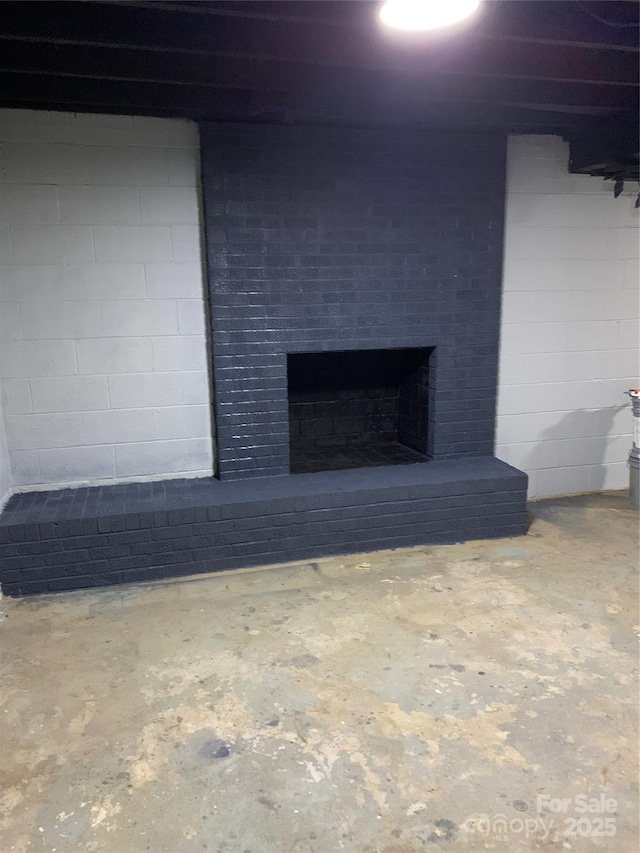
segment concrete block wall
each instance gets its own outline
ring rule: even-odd
[[[631,444],[631,419],[629,402],[622,392],[638,384],[639,300],[638,211],[633,208],[639,187],[630,184],[622,196],[614,200],[612,183],[593,177],[568,173],[568,145],[558,137],[524,136],[509,139],[503,300],[497,432],[497,456],[528,473],[530,498],[595,490],[623,488],[628,485],[627,455]]]
[[[4,425],[4,419],[2,409],[2,403],[0,398],[0,511],[12,493],[12,480],[10,468],[9,456]]]
[[[211,475],[213,461],[199,210],[199,146],[197,128],[191,122],[138,117],[0,110],[0,291],[2,326],[0,336],[2,400],[13,488],[53,487],[64,484],[121,481],[159,477]]]

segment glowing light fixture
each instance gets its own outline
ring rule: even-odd
[[[395,29],[422,31],[438,29],[457,23],[471,16],[480,7],[480,0],[386,0],[380,11],[380,18],[384,24]]]

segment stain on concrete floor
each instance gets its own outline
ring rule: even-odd
[[[523,538],[396,550],[184,580],[2,602],[0,850],[5,851],[159,853],[208,850],[217,853],[412,853],[416,851],[602,850],[620,853],[637,849],[637,768],[638,515],[627,508],[625,495],[616,493],[534,503],[531,531]]]

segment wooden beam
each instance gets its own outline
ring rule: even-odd
[[[283,91],[298,96],[334,93],[343,97],[367,97],[373,92],[387,98],[402,97],[424,104],[444,101],[545,105],[583,108],[585,114],[611,113],[617,110],[633,110],[637,102],[637,93],[634,87],[480,76],[468,76],[442,72],[430,73],[423,70],[371,69],[321,67],[306,63],[294,64],[282,61],[231,57],[207,57],[94,47],[26,43],[6,41],[0,53],[0,70],[26,74],[47,75],[99,80],[121,80],[195,87],[245,89],[258,92]]]
[[[515,57],[519,46],[532,45],[538,50],[523,53],[527,62],[545,68],[543,46],[553,49],[552,74],[582,67],[577,55],[563,54],[564,49],[583,51],[586,79],[594,79],[594,65],[603,66],[618,52],[637,54],[637,30],[631,38],[623,31],[608,29],[610,42],[583,42],[577,37],[572,40],[570,27],[560,27],[547,7],[565,8],[560,0],[541,4],[537,15],[531,16],[529,0],[503,3],[488,3],[487,22],[453,35],[402,33],[385,30],[378,25],[375,15],[367,17],[362,27],[299,21],[288,22],[251,16],[241,18],[233,13],[234,3],[229,6],[229,14],[201,15],[185,11],[181,14],[156,6],[152,7],[102,3],[3,2],[0,37],[63,44],[107,45],[116,48],[124,46],[150,50],[287,59],[291,61],[366,67],[394,65],[401,67],[420,61],[437,64],[452,50],[458,61],[464,61],[464,53],[469,52],[471,64],[476,49],[485,57],[499,46],[506,51],[503,58],[495,51],[502,73],[509,73],[508,62]],[[626,57],[620,74],[613,61],[615,78],[628,82],[633,72]],[[540,31],[540,18],[546,19],[547,38],[530,35]],[[287,7],[298,4],[286,3],[278,4]],[[624,37],[625,44],[616,43]]]
[[[465,128],[506,132],[557,133],[586,126],[591,120],[580,114],[505,105],[456,103],[420,104],[402,98],[386,99],[370,94],[368,98],[349,99],[327,96],[308,98],[293,98],[284,93],[254,93],[240,89],[169,86],[161,83],[133,83],[126,81],[94,80],[2,72],[0,76],[0,105],[30,107],[47,104],[58,109],[109,109],[113,112],[134,113],[142,109],[147,113],[204,119],[265,121],[287,121],[311,124],[335,124],[349,126],[385,126]]]
[[[574,44],[584,47],[606,47],[613,50],[638,51],[638,35],[632,26],[639,23],[640,13],[636,0],[608,0],[592,6],[595,16],[577,0],[490,0],[472,24],[473,38],[481,39],[565,45]],[[314,27],[321,26],[360,29],[366,29],[377,23],[377,16],[380,0],[275,0],[247,0],[222,0],[218,2],[154,2],[147,0],[97,0],[105,3],[209,17],[235,17],[246,20],[275,21],[289,25],[302,23]],[[603,20],[610,20],[628,27],[607,25]],[[598,20],[598,10],[603,8],[601,20]]]

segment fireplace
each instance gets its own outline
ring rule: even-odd
[[[428,459],[429,348],[384,349],[307,353],[288,353],[287,358],[288,400],[291,473],[301,473],[422,462]]]
[[[526,475],[493,457],[500,307],[506,139],[495,135],[207,123],[201,128],[217,476],[193,481],[173,480],[14,495],[0,519],[0,576],[5,593],[22,594],[168,577],[386,548],[523,534],[526,530]]]
[[[380,462],[430,461],[493,455],[501,289],[506,139],[489,135],[204,123],[201,127],[203,189],[207,246],[218,476],[223,482],[354,467]],[[333,374],[345,387],[326,387]],[[386,380],[379,388],[367,371]],[[368,422],[351,420],[369,414]]]

